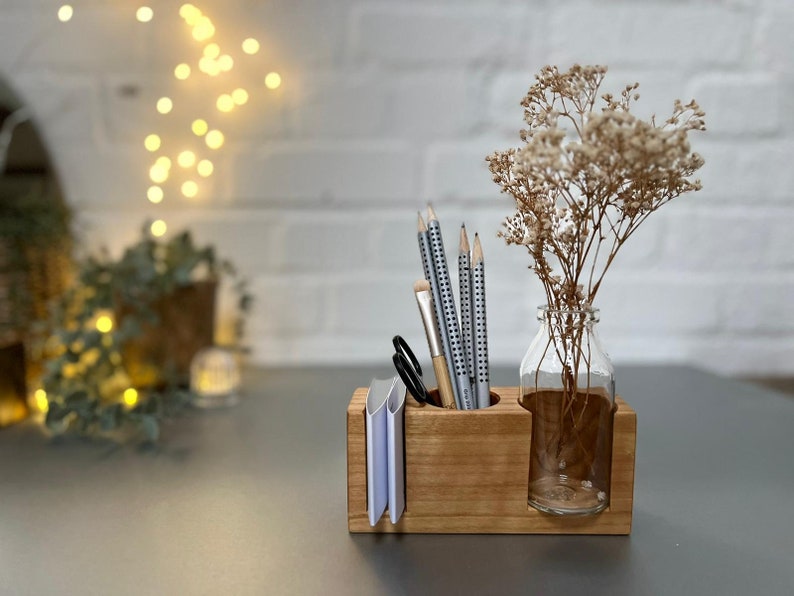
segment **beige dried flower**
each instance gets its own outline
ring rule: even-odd
[[[533,261],[530,267],[540,276],[551,308],[578,309],[591,306],[604,276],[619,249],[649,214],[679,195],[702,188],[700,182],[689,177],[704,164],[701,156],[691,151],[688,139],[689,130],[705,130],[704,113],[694,100],[685,105],[676,99],[671,116],[659,127],[653,117],[647,123],[630,113],[631,103],[639,98],[638,83],[626,86],[618,97],[598,93],[607,70],[605,66],[575,66],[563,74],[554,66],[544,67],[522,102],[527,128],[519,132],[524,146],[495,153],[486,158],[494,181],[513,197],[518,211],[505,220],[501,234],[508,244],[525,245]],[[601,253],[604,242],[609,253]]]

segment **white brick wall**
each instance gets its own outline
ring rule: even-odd
[[[534,307],[543,297],[522,250],[505,246],[494,236],[511,205],[490,180],[483,157],[516,143],[522,115],[518,103],[542,64],[603,63],[610,66],[609,86],[641,82],[640,113],[665,115],[675,98],[697,98],[707,113],[709,132],[695,141],[708,162],[702,173],[704,192],[680,199],[657,214],[627,245],[608,276],[600,300],[604,342],[616,361],[679,361],[727,373],[794,374],[794,166],[794,4],[789,0],[658,0],[654,2],[514,0],[382,0],[195,0],[216,24],[218,41],[226,49],[249,35],[260,39],[263,51],[255,58],[240,57],[229,80],[175,82],[171,74],[176,63],[195,59],[201,50],[177,15],[179,1],[152,2],[156,19],[147,25],[134,22],[135,3],[74,0],[75,18],[65,25],[56,20],[57,1],[6,0],[0,7],[0,71],[32,106],[72,204],[80,211],[81,233],[88,247],[106,243],[116,250],[135,238],[145,217],[164,217],[172,232],[189,226],[201,242],[213,242],[251,278],[257,304],[249,329],[254,360],[261,363],[388,362],[391,336],[399,331],[418,347],[425,341],[410,287],[422,273],[415,241],[416,211],[432,200],[440,217],[453,264],[460,221],[481,234],[486,255],[492,360],[516,366],[535,331]],[[197,116],[214,117],[226,135],[227,145],[213,157],[217,169],[194,201],[171,194],[156,208],[145,201],[150,155],[141,147],[144,135],[160,131],[172,151],[192,142],[185,123]],[[222,118],[209,106],[229,86],[245,85],[251,93],[250,104]],[[177,108],[169,118],[154,113],[153,102],[162,94],[173,94]],[[281,71],[285,85],[274,93],[261,86],[264,72]]]

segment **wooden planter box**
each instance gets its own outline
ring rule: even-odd
[[[367,509],[365,402],[368,388],[359,388],[354,392],[347,411],[348,526],[350,532],[426,533],[540,533],[563,534],[630,534],[632,518],[636,427],[636,414],[620,397],[616,398],[613,433],[610,506],[594,516],[563,517],[542,513],[527,505],[532,414],[519,404],[519,389],[515,387],[495,387],[491,393],[500,401],[487,409],[468,411],[447,410],[418,403],[408,395],[405,408],[405,455],[406,507],[398,523],[392,525],[387,512],[374,527],[369,525]]]
[[[173,293],[160,299],[150,306],[158,319],[158,324],[144,324],[141,335],[129,341],[123,346],[122,351],[128,373],[135,387],[155,387],[163,385],[171,376],[182,386],[189,385],[190,365],[196,353],[202,349],[213,345],[214,337],[215,307],[217,281],[199,281],[176,289]],[[131,306],[120,303],[115,310],[119,325],[134,310]]]

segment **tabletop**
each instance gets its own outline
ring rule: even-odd
[[[617,367],[618,392],[635,408],[638,419],[633,531],[630,536],[463,535],[381,535],[348,533],[346,511],[345,409],[355,388],[392,373],[388,368],[307,368],[247,370],[244,400],[234,408],[209,411],[192,410],[165,426],[160,446],[125,446],[77,438],[50,438],[32,421],[0,431],[0,595],[223,594],[723,594],[794,594],[794,401],[787,396],[685,367]],[[493,385],[515,385],[516,370],[496,369]]]

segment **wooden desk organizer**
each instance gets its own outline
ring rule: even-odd
[[[417,403],[410,395],[406,398],[405,427],[406,508],[397,524],[391,524],[387,512],[374,527],[369,524],[367,511],[366,450],[365,406],[367,387],[355,390],[347,411],[348,524],[351,532],[415,533],[476,533],[629,534],[631,530],[633,497],[636,428],[636,413],[618,396],[614,416],[610,506],[595,516],[556,516],[539,512],[527,504],[531,414],[519,404],[519,389],[515,387],[496,387],[491,392],[500,401],[486,409],[471,411],[446,410]]]

